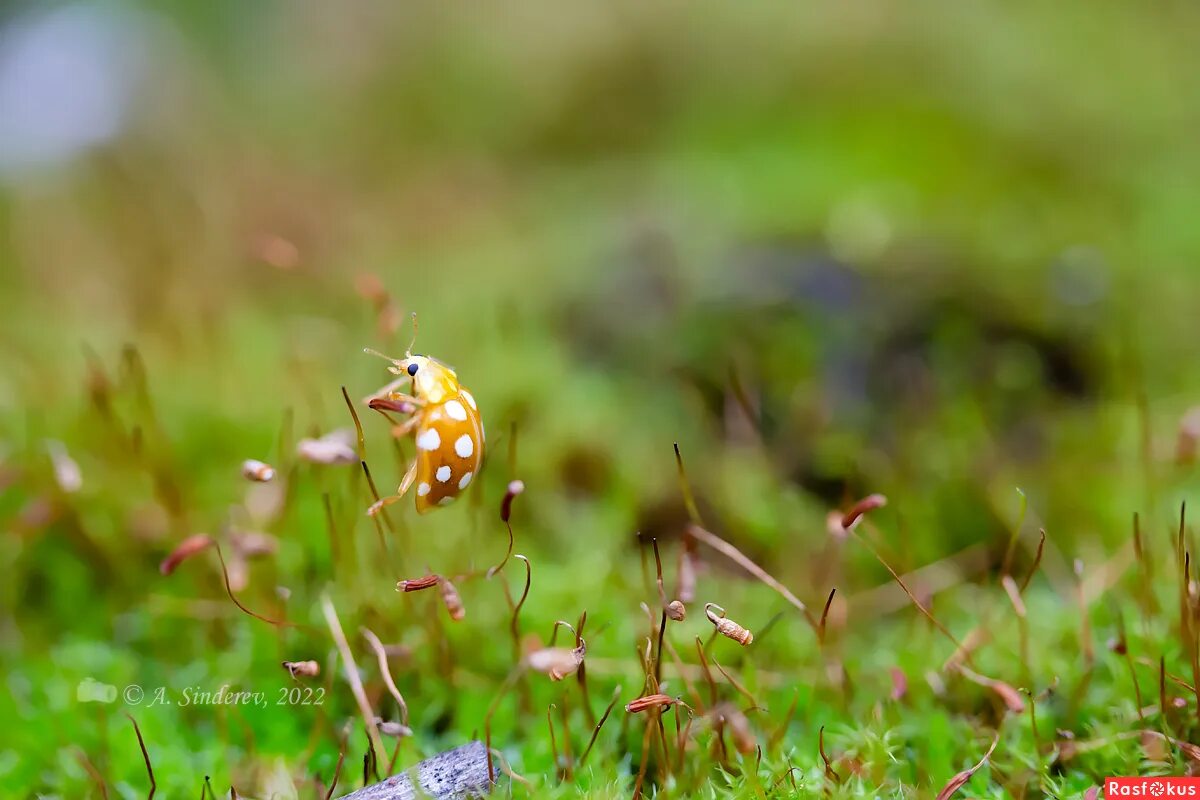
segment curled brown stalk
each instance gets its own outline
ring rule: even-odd
[[[643,736],[640,764],[638,773],[634,788],[633,795],[634,800],[639,800],[642,796],[642,788],[649,764],[649,751],[652,733],[655,728],[653,725],[648,723],[645,728]]]
[[[325,526],[330,548],[330,557],[335,570],[340,560],[340,554],[339,538],[332,508],[332,505],[329,493],[325,492],[322,496],[325,518]]]
[[[964,666],[960,665],[956,668],[965,677],[972,682],[991,690],[1003,701],[1009,710],[1015,713],[1022,713],[1025,709],[1025,704],[1019,691],[1003,681],[995,679],[977,673]]]
[[[898,573],[867,540],[853,528],[849,531],[887,571],[922,614],[947,638],[961,651],[965,654],[965,658],[970,662],[970,654],[968,649],[941,623],[932,614],[910,589]]]
[[[489,748],[489,764],[492,757],[495,757],[503,773],[512,779],[522,784],[526,789],[532,793],[533,789],[533,784],[526,778],[512,770],[511,766],[500,751]]]
[[[509,483],[501,505],[500,517],[506,526],[508,537],[508,547],[505,555],[501,562],[488,570],[485,576],[489,579],[504,568],[512,554],[515,540],[511,524],[511,511],[513,500],[524,491],[525,487],[523,482],[519,480],[514,480]]]
[[[332,781],[325,795],[324,800],[331,800],[333,794],[339,781],[345,757],[345,743],[343,742],[340,749],[338,759],[332,779]]]
[[[562,773],[561,768],[564,761],[560,758],[553,720],[552,713],[556,706],[552,703],[547,706],[546,719],[549,731],[552,760],[554,764],[556,772],[560,781],[562,780]]]
[[[498,690],[487,710],[484,720],[485,745],[488,750],[488,760],[489,783],[494,782],[495,776],[494,765],[492,759],[491,736],[491,722],[494,714],[502,700],[524,672],[524,665],[518,664],[510,672]]]
[[[276,620],[259,614],[246,607],[238,600],[233,591],[230,582],[229,573],[219,544],[213,543],[220,561],[226,590],[229,597],[236,606],[245,613],[250,616],[277,627],[285,627],[304,628],[309,627],[283,620]]]
[[[713,657],[713,664],[735,690],[749,701],[752,707],[766,708],[760,706],[757,699],[738,681]]]
[[[1044,529],[1039,530],[1039,542],[1036,550],[1034,559],[1029,570],[1020,587],[1020,593],[1024,593],[1039,566],[1043,555],[1046,538],[1046,533]]]
[[[390,553],[388,549],[383,527],[386,526],[389,533],[395,535],[395,528],[386,510],[387,505],[393,501],[394,496],[382,500],[370,471],[368,464],[365,460],[361,460],[360,464],[367,481],[370,492],[374,502],[367,512],[375,524],[379,546],[386,562],[390,563]],[[382,516],[383,524],[379,523]]]
[[[556,642],[558,631],[560,627],[564,627],[571,631],[572,636],[578,640],[578,635],[574,626],[564,620],[556,620],[553,625],[549,645],[553,646]]]
[[[805,604],[801,601],[781,583],[774,578],[730,543],[700,526],[693,524],[688,527],[686,535],[701,541],[731,559],[761,582],[774,590],[804,615],[814,632],[818,630],[818,622],[812,615]]]
[[[825,726],[821,726],[819,731],[818,742],[818,746],[819,754],[824,766],[825,775],[826,779],[836,782],[840,782],[840,777],[837,772],[833,769],[831,761],[825,751],[824,740],[824,732]]]
[[[341,389],[344,400],[353,420],[355,428],[357,440],[357,449],[358,459],[361,461],[365,459],[365,438],[361,422],[353,403],[349,396],[344,384]]]
[[[531,584],[531,565],[528,558],[520,554],[516,554],[514,558],[519,559],[525,564],[526,570],[526,575],[524,587],[520,599],[514,606],[513,612],[510,624],[510,631],[515,647],[519,653],[519,613],[528,596]]]
[[[823,643],[825,637],[828,617],[836,591],[836,586],[830,590],[817,627],[819,641]]]
[[[576,673],[577,682],[579,686],[584,713],[589,725],[595,724],[595,717],[591,707],[585,664],[581,663]],[[587,613],[586,609],[582,611],[576,627],[576,648],[585,644],[582,635],[587,621]]]
[[[681,492],[684,497],[685,505],[692,523],[698,526],[702,524],[701,518],[687,476],[678,442],[674,442],[673,446]]]
[[[363,627],[361,631],[364,637],[375,653],[382,676],[389,691],[399,706],[401,717],[401,724],[407,727],[409,723],[409,709],[391,674],[386,651],[380,639],[370,629]]]
[[[150,787],[147,800],[153,800],[157,787],[150,758],[140,729],[136,721],[133,716],[126,712],[126,716],[133,725],[146,768],[150,783]]]
[[[372,752],[384,752],[383,744],[375,721],[376,717],[364,690],[353,654],[346,639],[335,608],[327,593],[321,597],[322,610],[328,627],[343,661],[344,675],[360,710]]]
[[[667,607],[667,599],[664,586],[662,563],[657,537],[652,539],[653,554],[655,559],[656,577],[656,583],[659,599],[659,605],[661,610],[657,633],[657,646],[654,663],[654,677],[656,685],[661,682],[662,652],[668,614]]]
[[[695,644],[703,674],[709,687],[710,695],[710,705],[716,705],[718,694],[717,686],[709,668],[707,658],[705,654],[703,642],[698,635],[695,639]]]
[[[773,750],[784,738],[793,718],[798,704],[799,696],[799,690],[794,690],[792,700],[783,722],[771,737],[768,742],[768,749]]]
[[[595,725],[590,739],[578,762],[578,766],[581,767],[589,754],[599,734],[601,729],[609,717],[619,698],[621,691],[621,687],[617,686],[614,690],[612,698],[600,719]]]
[[[77,747],[74,754],[76,759],[88,774],[90,778],[96,785],[99,791],[102,800],[107,800],[108,796],[107,783],[104,777],[100,772],[84,750]]]

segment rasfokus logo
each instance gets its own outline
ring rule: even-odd
[[[1106,799],[1130,797],[1143,798],[1200,797],[1200,777],[1110,777],[1104,781],[1104,795]]]

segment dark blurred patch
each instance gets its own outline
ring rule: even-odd
[[[598,266],[585,294],[564,300],[555,329],[563,331],[579,362],[611,366],[643,340],[652,340],[666,331],[679,305],[683,289],[678,271],[678,258],[670,237],[658,227],[648,224],[637,227],[610,260]],[[654,358],[653,347],[644,354]]]
[[[787,477],[830,508],[838,508],[844,506],[851,498],[864,494],[870,487],[869,481],[861,481],[854,475],[844,472],[832,472],[806,454],[799,454],[788,466]]]
[[[882,397],[905,397],[912,382],[911,373],[917,366],[935,364],[934,355],[958,357],[966,368],[964,375],[973,386],[962,388],[1041,389],[1069,399],[1080,400],[1092,396],[1096,390],[1094,358],[1086,344],[1064,333],[1021,325],[1012,310],[990,306],[976,298],[957,294],[939,299],[899,320],[873,353],[868,374],[880,380],[872,380],[873,394]],[[1007,379],[1002,373],[1015,349],[1026,349],[1033,360],[1026,366],[1036,370]]]
[[[679,278],[674,248],[663,232],[647,229],[636,234],[596,287],[570,304],[562,325],[581,358],[642,381],[673,379],[699,400],[714,431],[730,442],[745,441],[747,423],[770,450],[782,473],[831,506],[873,487],[873,476],[853,474],[856,455],[850,448],[856,440],[898,457],[914,430],[938,427],[964,403],[977,404],[998,447],[1018,459],[1041,455],[1054,412],[1064,404],[1086,403],[1098,393],[1103,357],[1082,328],[981,291],[964,271],[950,270],[939,256],[922,268],[907,264],[888,274],[861,271],[837,261],[804,241],[775,240],[733,251],[721,277],[689,290]],[[847,444],[832,456],[819,445],[830,435]]]
[[[435,716],[431,723],[431,730],[438,735],[444,735],[450,730],[454,722],[454,714],[452,709],[444,708]]]
[[[984,491],[968,476],[948,476],[945,481],[933,488],[930,506],[935,510],[936,518],[935,529],[942,532],[938,550],[948,553],[957,552],[977,543],[985,543],[987,547],[989,570],[999,568],[1003,561],[1011,531],[1005,521],[999,517]],[[911,569],[921,565],[913,563],[905,566]]]
[[[610,484],[612,473],[611,456],[607,451],[581,444],[571,444],[559,458],[557,469],[565,489],[577,498],[601,497]]]
[[[527,129],[525,139],[517,146],[517,154],[538,162],[555,155],[569,158],[591,156],[611,157],[615,153],[644,150],[659,136],[665,122],[671,115],[671,93],[659,48],[644,42],[630,42],[628,48],[601,51],[573,66],[573,73],[569,88],[561,95],[553,113]]]
[[[635,530],[638,543],[648,547],[655,538],[662,544],[681,538],[690,521],[689,515],[681,497],[675,496],[650,498],[643,501],[638,508]],[[702,518],[708,521],[719,519],[715,509],[705,501],[703,497],[697,497],[697,506]]]
[[[751,245],[733,253],[729,259],[731,269],[737,280],[724,288],[729,300],[736,306],[750,307],[780,304],[803,310],[818,316],[841,317],[851,316],[861,309],[869,286],[865,278],[857,271],[835,260],[820,247],[800,240],[778,240]]]

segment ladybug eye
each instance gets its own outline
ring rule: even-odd
[[[418,371],[418,365],[415,363],[410,363],[407,368],[407,373],[411,376],[415,376]]]

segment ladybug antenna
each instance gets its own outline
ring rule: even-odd
[[[411,315],[413,330],[413,335],[406,353],[406,356],[412,356],[412,350],[415,345],[418,330],[417,315],[414,310]]]
[[[412,313],[413,333],[412,338],[406,352],[406,358],[412,357],[412,349],[415,344],[417,332],[417,316],[415,312]],[[395,364],[399,364],[403,360],[389,356],[371,348],[363,348],[365,353],[377,356]]]
[[[377,356],[395,364],[395,363],[399,363],[400,359],[393,358],[371,348],[364,348],[363,352],[372,355]]]

